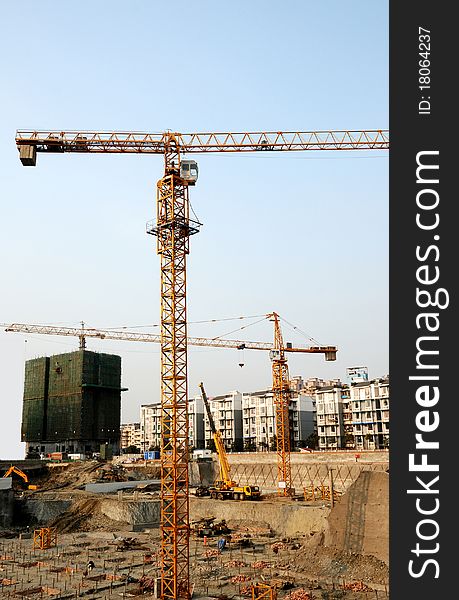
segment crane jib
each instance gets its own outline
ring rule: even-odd
[[[178,152],[185,153],[274,151],[349,150],[383,150],[389,148],[389,134],[388,130],[286,132],[224,133],[169,133],[156,134],[132,132],[82,132],[32,131],[18,130],[16,134],[16,142],[20,155],[20,160],[24,166],[35,166],[37,152],[54,153],[74,152],[79,153],[137,153],[166,154],[172,145]]]

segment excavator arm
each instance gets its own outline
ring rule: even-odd
[[[28,483],[28,477],[23,471],[16,467],[17,466],[12,465],[5,473],[3,476],[4,478],[8,477],[13,473],[17,474],[19,476],[23,479],[25,483]]]
[[[17,475],[23,479],[25,484],[28,484],[27,486],[29,490],[37,490],[39,486],[35,485],[29,484],[29,478],[28,477],[26,473],[25,473],[20,469],[14,465],[10,465],[12,466],[7,470],[3,476],[3,478],[9,477],[13,473]]]

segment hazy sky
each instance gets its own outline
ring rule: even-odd
[[[94,327],[154,325],[159,323],[159,262],[153,238],[145,234],[145,222],[155,217],[155,187],[164,167],[161,156],[87,155],[38,155],[37,168],[22,168],[14,142],[16,129],[123,131],[295,131],[388,128],[388,2],[363,0],[215,2],[93,1],[68,2],[24,0],[3,5],[0,32],[2,94],[0,98],[0,183],[1,271],[0,322],[47,323],[77,326],[81,320]],[[190,194],[192,206],[204,227],[191,241],[188,275],[189,335],[213,337],[259,320],[256,316],[276,311],[299,330],[284,325],[284,338],[297,344],[309,342],[299,329],[321,343],[338,345],[338,360],[327,364],[321,356],[302,355],[289,358],[290,374],[345,379],[347,366],[367,365],[372,378],[388,373],[388,153],[384,151],[352,152],[259,153],[197,156],[200,178]],[[20,440],[24,360],[77,349],[77,339],[4,333],[0,333],[1,402],[0,459],[23,456]],[[233,390],[252,391],[271,386],[271,369],[267,352],[189,348],[189,394],[198,394],[198,383],[203,380],[210,396]],[[88,342],[88,348],[122,355],[123,377],[123,421],[139,420],[139,405],[159,400],[159,347],[140,343]],[[271,341],[273,325],[267,321],[233,333],[230,338]],[[239,316],[255,317],[244,321],[198,322]]]

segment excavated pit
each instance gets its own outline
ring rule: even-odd
[[[273,495],[261,501],[224,501],[190,497],[190,519],[192,523],[203,518],[225,519],[231,531],[223,552],[216,547],[220,536],[200,537],[193,532],[190,541],[190,569],[195,598],[226,596],[242,600],[250,594],[250,584],[258,582],[269,582],[278,587],[278,597],[290,600],[289,593],[304,589],[304,599],[342,598],[348,600],[388,599],[388,483],[387,464],[373,465],[334,464],[335,481],[338,492],[333,506],[325,491],[329,476],[328,467],[318,461],[300,465],[295,475],[303,473],[300,483],[306,491],[312,480],[316,491],[313,501],[298,493],[296,500],[280,499]],[[14,516],[21,519],[22,535],[0,539],[0,596],[7,598],[108,598],[112,595],[154,597],[160,571],[160,544],[159,533],[160,505],[158,491],[126,490],[112,494],[89,494],[81,489],[81,479],[68,472],[64,477],[75,484],[54,488],[45,484],[40,491],[16,498]],[[34,527],[55,526],[58,532],[57,548],[33,551],[31,535]],[[239,469],[256,484],[270,476],[272,465],[267,461],[257,470],[255,463],[246,461]],[[214,465],[192,466],[192,481],[195,485],[213,477]],[[94,561],[95,568],[87,573],[88,560]],[[31,533],[23,532],[27,523]],[[85,474],[92,470],[85,465]]]

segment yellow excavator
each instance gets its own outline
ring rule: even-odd
[[[208,488],[202,486],[196,491],[198,496],[210,495],[211,498],[223,500],[227,499],[242,500],[259,500],[261,497],[261,492],[258,486],[244,485],[239,485],[231,479],[231,471],[224,444],[220,433],[216,426],[210,409],[210,405],[202,381],[199,385],[209,421],[212,434],[219,461],[219,478]]]
[[[37,490],[38,486],[37,485],[29,484],[29,480],[27,475],[20,469],[14,465],[10,465],[12,466],[7,470],[3,476],[3,478],[9,477],[10,475],[14,473],[21,477],[28,486],[29,491],[30,490]]]

